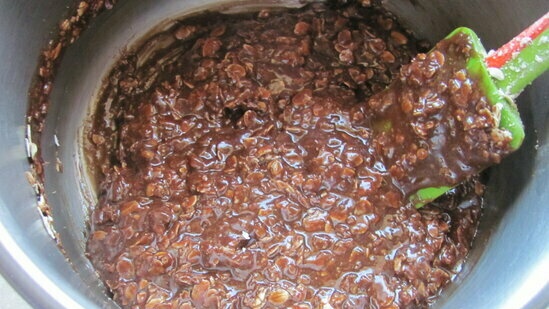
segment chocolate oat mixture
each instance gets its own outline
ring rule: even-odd
[[[97,179],[100,203],[93,209],[87,254],[122,308],[408,308],[427,307],[461,267],[477,227],[483,186],[469,175],[471,168],[454,160],[468,156],[471,149],[486,149],[475,161],[480,165],[497,160],[509,141],[504,132],[498,132],[494,113],[464,71],[457,69],[462,63],[445,61],[445,54],[467,54],[468,47],[460,39],[438,45],[436,52],[421,55],[410,65],[400,67],[427,47],[410,37],[389,14],[368,2],[335,7],[317,3],[298,10],[270,11],[234,16],[214,14],[182,20],[170,30],[155,35],[119,61],[107,78],[87,140],[88,159]],[[418,210],[406,200],[419,183],[471,178],[435,203]],[[396,91],[370,96],[384,89],[396,77],[401,81]],[[438,170],[441,178],[422,178],[424,169]],[[473,100],[476,104],[469,107],[463,102]]]

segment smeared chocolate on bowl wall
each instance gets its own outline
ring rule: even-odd
[[[402,142],[398,137],[387,137],[387,131],[373,116],[385,113],[384,104],[367,99],[385,88],[417,51],[425,51],[425,45],[407,34],[387,12],[366,2],[333,8],[323,4],[313,4],[301,9],[228,16],[212,13],[180,21],[170,30],[157,34],[119,60],[108,76],[86,141],[88,159],[98,183],[99,203],[93,210],[87,254],[120,305],[127,308],[263,308],[280,307],[303,308],[412,308],[428,306],[461,267],[477,227],[483,187],[474,177],[433,204],[417,210],[407,200],[406,191],[393,180],[397,163],[385,150]],[[425,154],[416,147],[414,162],[420,162]],[[412,129],[415,138],[425,138]]]

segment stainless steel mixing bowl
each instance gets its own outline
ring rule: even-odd
[[[265,6],[300,5],[298,0],[285,1],[267,0],[256,1],[170,0],[120,0],[118,5],[98,18],[75,44],[68,49],[62,60],[52,96],[52,103],[42,144],[44,159],[49,162],[55,162],[54,134],[60,142],[59,156],[65,167],[63,174],[55,171],[54,164],[46,165],[46,188],[53,211],[54,224],[66,251],[64,256],[44,229],[33,192],[24,175],[28,168],[24,142],[28,92],[40,52],[55,31],[57,24],[76,2],[67,0],[0,0],[0,160],[0,270],[30,304],[38,308],[78,308],[117,307],[106,295],[84,253],[86,202],[79,184],[81,164],[78,138],[83,119],[89,111],[102,77],[122,50],[160,22],[209,8],[233,11],[231,3],[250,9]],[[544,74],[518,100],[520,112],[526,124],[527,138],[522,148],[498,166],[490,170],[485,212],[474,247],[463,270],[445,291],[434,307],[441,308],[546,308],[549,304],[549,147],[548,142],[549,122],[549,75]],[[452,1],[392,0],[385,4],[419,36],[436,42],[456,26],[468,26],[478,31],[487,47],[497,47],[547,11],[549,7],[546,0],[456,0]]]

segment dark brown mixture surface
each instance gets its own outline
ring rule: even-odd
[[[427,169],[440,171],[441,179],[469,177],[470,166],[450,164],[451,156],[468,158],[473,148],[487,151],[472,161],[481,165],[499,158],[493,154],[506,148],[505,134],[497,131],[492,109],[479,94],[457,62],[445,61],[445,54],[468,53],[460,39],[437,46],[439,51],[420,56],[411,65],[402,67],[416,52],[417,41],[407,35],[390,16],[378,7],[354,4],[336,8],[317,3],[300,10],[234,16],[211,15],[181,21],[171,30],[156,35],[117,63],[104,88],[87,145],[90,163],[96,167],[100,201],[93,211],[87,253],[119,304],[127,308],[407,308],[426,307],[459,270],[475,232],[481,204],[482,185],[474,180],[452,191],[441,200],[418,211],[407,201],[407,197]],[[369,98],[386,87],[400,70],[399,89],[411,84],[416,90],[388,92]],[[486,135],[500,133],[503,137],[496,143]],[[472,110],[462,104],[467,99],[476,101]]]
[[[422,188],[445,185],[452,186],[469,178],[485,168],[501,161],[503,157],[511,152],[510,144],[512,137],[510,132],[499,128],[499,123],[501,106],[490,104],[478,81],[466,70],[468,57],[474,50],[466,35],[460,34],[439,42],[434,49],[427,54],[419,54],[411,64],[403,66],[398,77],[386,91],[376,94],[368,100],[369,114],[374,124],[380,123],[379,128],[373,127],[377,153],[388,169],[392,182],[400,188],[405,195],[411,194]]]

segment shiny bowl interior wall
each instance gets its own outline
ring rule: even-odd
[[[78,138],[85,117],[102,78],[124,47],[131,44],[163,21],[208,9],[232,12],[270,6],[300,6],[299,0],[283,1],[270,0],[252,1],[175,0],[120,0],[114,9],[101,15],[63,57],[52,95],[52,104],[42,145],[45,162],[55,162],[56,155],[55,134],[60,142],[59,157],[64,165],[64,173],[58,173],[53,164],[46,165],[46,187],[53,212],[54,224],[66,251],[66,258],[44,229],[33,192],[25,177],[28,166],[24,142],[28,92],[40,52],[74,1],[50,0],[0,0],[0,190],[0,270],[31,305],[41,308],[117,308],[109,298],[84,255],[87,205],[90,199],[78,184],[82,170]],[[487,206],[474,247],[463,270],[436,303],[435,308],[546,308],[549,304],[549,185],[549,147],[548,143],[549,121],[549,74],[544,74],[518,100],[520,112],[526,124],[527,138],[522,148],[497,167],[490,170],[486,198]],[[547,0],[510,1],[494,0],[429,1],[425,0],[389,0],[385,5],[419,36],[435,42],[456,26],[468,26],[477,30],[487,47],[499,46],[546,11]]]

